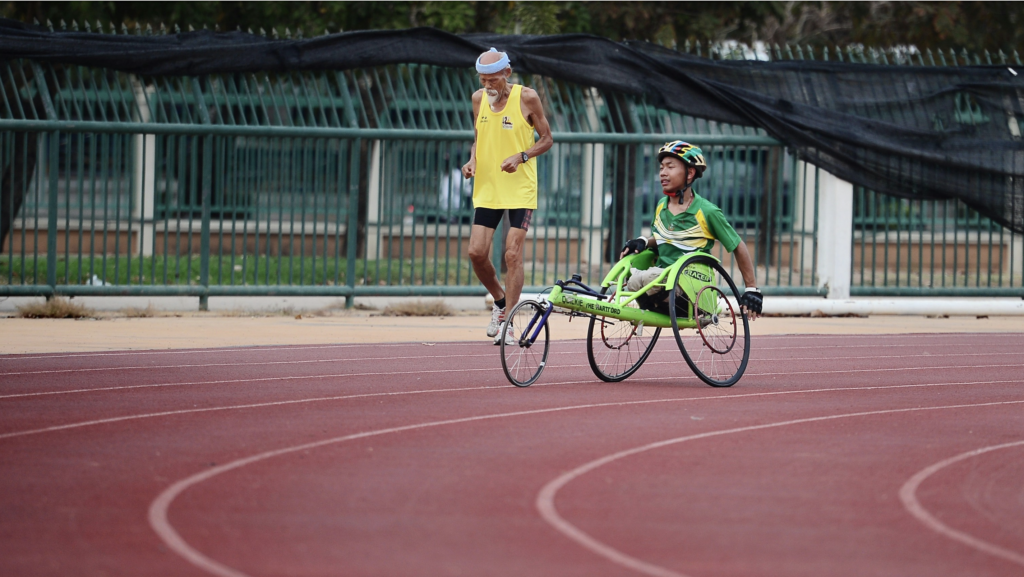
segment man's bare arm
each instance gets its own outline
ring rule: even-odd
[[[733,253],[737,265],[743,278],[744,286],[752,288],[757,287],[755,269],[749,251],[745,243],[741,240],[740,244],[736,248]],[[757,318],[757,314],[748,310],[748,316],[753,320]]]
[[[540,98],[535,90],[523,87],[521,101],[524,116],[534,128],[540,137],[532,147],[526,151],[531,159],[548,151],[554,145],[550,126],[544,112]]]
[[[548,151],[553,144],[553,140],[550,127],[543,110],[539,96],[534,89],[523,87],[521,94],[521,111],[524,117],[533,127],[537,132],[540,138],[536,141],[534,145],[525,151],[530,159],[534,158]],[[513,174],[523,162],[521,156],[517,154],[504,160],[500,169]]]
[[[462,168],[462,173],[464,178],[468,179],[475,176],[476,162],[476,142],[478,135],[476,129],[476,120],[479,115],[479,111],[485,90],[481,89],[475,92],[472,97],[474,129],[474,141],[470,153],[470,159]]]
[[[746,287],[756,287],[756,275],[751,256],[745,242],[741,241],[734,251],[734,256]]]

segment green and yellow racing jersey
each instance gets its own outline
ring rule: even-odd
[[[652,228],[654,237],[657,243],[659,256],[655,266],[663,268],[669,267],[684,255],[697,251],[709,253],[718,239],[729,252],[734,251],[741,241],[740,237],[725,218],[720,208],[694,192],[694,199],[686,211],[677,215],[672,214],[668,208],[669,197],[663,198],[657,205]]]

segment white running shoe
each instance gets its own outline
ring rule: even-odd
[[[505,342],[506,346],[512,346],[517,345],[517,340],[514,333],[514,326],[510,326],[507,334],[506,335]],[[501,344],[501,334],[502,330],[499,330],[494,338],[493,344],[497,346]],[[504,321],[501,324],[501,329],[504,329]]]
[[[486,333],[488,337],[496,337],[500,331],[501,325],[504,321],[505,315],[505,309],[499,308],[495,305],[492,305],[492,316],[489,324],[487,327]]]

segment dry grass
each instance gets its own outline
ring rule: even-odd
[[[318,309],[305,309],[288,306],[277,309],[272,308],[264,309],[246,309],[242,308],[227,310],[221,310],[211,314],[228,317],[267,317],[290,316],[298,318],[326,317],[337,316],[348,316],[354,311],[376,311],[378,308],[358,303],[351,309],[347,309],[343,299],[337,302]]]
[[[213,316],[233,318],[262,318],[288,316],[294,316],[301,313],[291,306],[287,306],[279,309],[270,308],[262,309],[255,308],[251,309],[245,308],[239,308],[210,311],[196,313],[205,316]]]
[[[159,315],[159,311],[154,307],[152,303],[149,303],[147,307],[143,309],[141,309],[134,307],[127,307],[121,310],[125,317],[132,318],[151,318]]]
[[[40,303],[32,303],[22,306],[17,306],[18,316],[24,318],[54,318],[58,319],[75,318],[89,318],[97,316],[95,311],[84,306],[73,302],[68,299],[57,296]]]
[[[401,302],[393,305],[389,305],[382,311],[381,316],[453,316],[454,312],[450,307],[441,300],[429,301],[417,301]]]

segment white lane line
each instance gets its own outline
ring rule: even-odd
[[[801,340],[812,339],[816,344],[802,345],[796,344],[770,347],[774,350],[793,349],[843,348],[877,348],[920,347],[921,343],[894,343],[890,337],[912,338],[923,337],[949,337],[951,342],[928,343],[928,346],[963,348],[964,337],[970,337],[972,346],[978,344],[994,347],[1001,347],[1020,346],[1021,339],[1014,340],[1014,337],[1024,337],[1023,333],[993,333],[973,334],[953,333],[931,334],[906,334],[846,335],[808,335],[804,336],[790,335],[763,335],[751,334],[751,339],[776,341]],[[866,344],[849,344],[847,340],[856,337],[862,337],[870,338],[873,342]],[[1000,337],[995,342],[979,343],[975,338],[982,336]],[[835,344],[818,344],[827,340],[840,340]],[[664,338],[672,338],[670,329],[665,329],[670,335]],[[859,338],[855,340],[865,340]]]
[[[18,431],[0,434],[0,440],[10,438],[79,428],[97,425],[159,417],[199,413],[247,409],[331,401],[335,401],[371,397],[381,397],[405,395],[438,393],[479,390],[494,390],[507,388],[503,387],[475,387],[370,393],[300,399],[213,407],[186,409],[148,413],[106,418],[28,430]]]
[[[200,569],[221,577],[246,577],[247,574],[218,562],[200,552],[187,543],[168,521],[168,511],[175,498],[189,488],[223,473],[274,457],[353,440],[388,434],[442,426],[509,417],[540,414],[596,407],[619,406],[643,403],[653,401],[639,401],[635,402],[603,403],[483,415],[423,423],[362,432],[260,453],[211,468],[176,482],[159,494],[149,507],[148,516],[150,525],[161,540],[174,552]]]
[[[2,395],[0,399],[65,394],[152,388],[200,385],[210,385],[240,383],[279,381],[289,381],[323,379],[349,377],[412,375],[436,373],[457,373],[481,371],[495,371],[495,367],[487,367],[483,368],[474,368],[456,369],[377,372],[306,375],[232,379],[191,382],[179,382],[102,387],[61,391],[51,391]],[[585,365],[569,365],[573,366],[587,366]]]
[[[1009,448],[1024,446],[1024,440],[996,445],[993,445],[972,450],[936,463],[923,469],[911,477],[901,488],[899,492],[900,499],[906,510],[930,529],[946,537],[960,542],[968,546],[988,554],[1002,558],[1016,564],[1024,566],[1024,554],[1006,549],[982,540],[947,526],[932,515],[923,507],[917,498],[916,493],[918,488],[924,480],[940,470],[955,463],[993,451]]]
[[[63,369],[13,372],[0,372],[0,376],[29,375],[108,371],[141,370],[217,367],[251,366],[291,365],[377,361],[433,359],[437,358],[450,359],[453,355],[440,355],[401,356],[379,357],[339,358],[294,360],[282,361],[245,362],[192,364],[158,365],[143,365]],[[489,354],[460,354],[459,358],[486,357],[491,357],[494,353]],[[557,354],[567,354],[567,352],[558,352]],[[998,354],[1013,354],[1011,353],[994,353]]]
[[[378,348],[387,347],[416,347],[423,346],[423,342],[407,342],[405,343],[362,343],[327,345],[288,345],[245,347],[245,346],[205,349],[149,349],[130,351],[39,354],[31,356],[0,355],[0,361],[41,360],[51,359],[154,355],[195,354],[217,354],[231,352],[245,352],[317,350],[368,347]],[[812,339],[818,342],[825,340],[861,340],[868,338],[876,340],[899,337],[939,337],[954,338],[958,336],[969,336],[973,339],[989,336],[999,340],[993,346],[1009,346],[1015,343],[1007,343],[1005,339],[1021,336],[1021,333],[990,333],[918,333],[855,335],[822,334],[818,335],[757,335],[758,339],[784,340],[789,339]],[[920,344],[896,344],[879,343],[864,345],[815,345],[800,347],[780,347],[771,350],[830,347],[831,348],[914,347]],[[487,346],[488,342],[482,341],[426,341],[435,344],[442,344],[446,346]],[[552,343],[563,343],[584,342],[585,338],[579,339],[560,339]]]
[[[535,505],[542,518],[562,534],[590,551],[615,563],[644,574],[662,577],[685,577],[685,575],[628,555],[594,538],[563,518],[558,512],[554,502],[558,491],[571,481],[602,466],[620,459],[655,449],[690,441],[726,435],[794,425],[848,418],[925,411],[986,407],[1015,404],[1024,404],[1024,400],[983,403],[868,411],[799,419],[713,431],[660,441],[610,454],[584,464],[559,476],[545,485],[538,494]]]
[[[942,370],[988,368],[1024,367],[1024,364],[995,364],[993,365],[969,365],[967,366],[961,365],[926,367],[901,367],[887,368],[865,369],[856,369],[829,371],[793,371],[773,372],[751,373],[753,376],[758,376],[798,375],[803,374],[836,374],[857,373],[906,371],[921,370]],[[744,377],[748,374],[744,372]]]
[[[171,369],[217,367],[293,365],[336,363],[350,363],[374,361],[433,359],[441,358],[450,359],[453,355],[421,355],[416,356],[367,357],[347,358],[312,359],[281,361],[243,362],[196,364],[151,365],[120,366],[9,372],[0,372],[0,377],[8,376],[54,374],[111,371]],[[784,362],[830,360],[828,361],[923,358],[970,357],[995,356],[1021,356],[1020,350],[1010,352],[962,353],[891,355],[849,356],[772,358],[751,357],[750,362]],[[493,353],[488,354],[461,354],[459,358],[491,358]],[[549,355],[554,354],[566,355],[580,353],[576,351],[549,351]],[[672,351],[665,351],[666,355]]]
[[[234,379],[191,382],[178,382],[89,388],[0,395],[0,400],[17,398],[139,389],[200,385],[210,385],[255,382],[305,380],[350,377],[375,376],[386,376],[416,374],[473,372],[496,370],[492,367],[475,368],[381,372],[348,373],[321,375],[307,375]],[[1024,364],[991,364],[989,365],[969,365],[878,368],[863,369],[795,371],[744,373],[747,377],[784,375],[788,376],[809,374],[816,375],[915,371],[996,368],[1024,368]],[[546,368],[563,369],[589,367],[589,365],[573,364],[569,365],[550,365]],[[680,361],[647,361],[644,365],[675,365]],[[823,360],[818,357],[808,360]]]
[[[247,346],[191,349],[149,349],[111,352],[94,352],[42,354],[30,356],[0,355],[0,361],[7,360],[12,361],[46,359],[103,357],[116,356],[175,355],[180,354],[215,354],[237,352],[289,351],[308,350],[322,350],[364,347],[383,348],[417,347],[424,346],[424,342],[408,342],[406,343],[359,343],[328,345],[286,345],[245,347]],[[464,341],[440,342],[446,346],[484,345],[491,343],[482,341]],[[434,344],[438,341],[426,341]]]
[[[783,334],[761,335],[767,337],[798,339],[812,339],[817,340],[825,337],[844,340],[849,339],[859,340],[904,337],[947,338],[961,336],[982,337],[989,336],[995,338],[1024,336],[1024,330],[1017,332],[945,332],[923,333],[887,333],[853,334]]]
[[[215,575],[226,577],[242,577],[246,574],[222,564],[204,555],[189,545],[168,521],[167,513],[175,498],[189,488],[223,473],[274,457],[348,441],[395,433],[449,425],[504,418],[553,413],[574,410],[696,400],[692,399],[660,399],[654,400],[598,403],[474,416],[394,427],[346,435],[260,453],[211,468],[177,481],[158,495],[150,505],[148,518],[152,528],[170,549],[198,567]],[[797,423],[865,415],[962,407],[1023,403],[1022,400],[979,404],[875,411],[796,420],[766,425],[760,425],[690,436],[671,441],[664,441],[647,446],[648,449],[686,440]],[[606,549],[603,555],[614,560],[629,556],[619,552],[614,557],[606,554],[615,550],[589,538],[595,543],[602,545]],[[686,577],[659,567],[663,572],[650,574],[660,576]],[[628,566],[634,570],[649,564],[635,558],[635,565]],[[635,449],[617,455],[625,456],[640,451]],[[736,398],[732,397],[706,397],[706,399]],[[557,488],[551,494],[552,501]],[[586,535],[574,527],[577,533]],[[552,503],[551,510],[557,515]],[[541,499],[538,495],[538,508]],[[563,520],[564,525],[572,526]],[[762,394],[742,395],[757,396]]]
[[[91,426],[158,417],[220,411],[261,408],[288,405],[373,397],[383,397],[468,391],[498,391],[509,390],[509,385],[492,386],[367,393],[361,393],[337,396],[298,399],[213,407],[185,409],[112,417],[0,434],[0,440],[30,435],[68,430]],[[626,402],[626,404],[666,402],[677,401],[681,402],[755,397],[824,392],[862,391],[928,387],[1017,383],[1017,379],[1004,381],[960,381],[948,383],[935,383],[867,386],[839,388],[805,389],[786,391],[776,391],[730,395],[723,392],[718,396],[660,399],[645,401]],[[531,385],[531,388],[548,386],[578,384],[598,384],[588,380],[578,380]],[[660,381],[665,379],[658,377],[633,379],[643,381]],[[608,405],[616,405],[622,403],[611,403]]]

